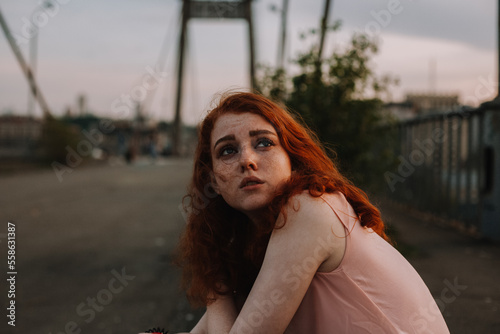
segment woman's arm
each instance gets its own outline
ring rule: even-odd
[[[285,331],[299,306],[318,268],[330,271],[337,267],[343,257],[345,248],[345,238],[344,227],[328,205],[321,198],[314,198],[305,193],[292,198],[285,209],[287,220],[285,226],[273,231],[266,252],[262,267],[249,295],[238,315],[232,295],[218,296],[215,302],[207,307],[205,324],[209,334],[246,333],[264,333],[268,334],[281,333]],[[282,216],[276,224],[282,223]]]
[[[335,267],[339,264],[344,254],[345,244],[343,225],[327,204],[321,198],[314,198],[305,193],[292,198],[286,208],[287,220],[284,227],[273,231],[271,236],[262,267],[251,291],[241,311],[230,330],[216,333],[283,333],[286,329],[299,306],[310,284],[313,277],[322,264],[327,262]]]
[[[235,306],[234,299],[231,295],[225,295],[221,296],[219,295],[213,303],[207,306],[207,309],[194,328],[188,333],[177,333],[180,334],[197,334],[220,333],[228,333],[236,320],[237,315],[237,311]]]
[[[206,314],[207,318],[207,325],[208,333],[213,334],[211,333],[218,334],[229,333],[236,319],[238,314],[235,305],[234,300],[232,295],[218,295],[214,302],[207,306],[207,310]]]
[[[236,316],[235,310],[233,311],[230,299],[224,296],[220,296],[215,302],[207,307],[207,310],[192,330],[188,333],[176,333],[179,334],[197,334],[220,333],[228,332],[234,323]]]

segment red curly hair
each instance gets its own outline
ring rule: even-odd
[[[306,190],[313,196],[317,197],[323,194],[338,191],[343,193],[359,218],[361,225],[372,229],[386,240],[385,227],[378,209],[370,203],[366,194],[341,175],[313,133],[284,108],[258,94],[242,92],[222,94],[217,106],[209,112],[199,127],[197,147],[195,153],[193,176],[184,207],[188,214],[186,229],[180,240],[177,262],[183,269],[182,283],[192,304],[203,307],[211,303],[213,293],[224,294],[236,291],[245,299],[251,288],[261,267],[270,234],[275,227],[275,222],[282,209],[291,197]],[[222,197],[216,194],[212,186],[211,179],[212,164],[210,140],[212,131],[217,120],[221,115],[228,113],[248,113],[256,114],[264,118],[275,128],[282,146],[289,156],[294,172],[291,178],[270,203],[266,222],[258,226],[251,223],[247,217],[227,204]]]

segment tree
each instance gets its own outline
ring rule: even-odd
[[[78,132],[72,127],[63,121],[60,120],[53,117],[47,117],[44,122],[41,140],[42,158],[43,161],[49,163],[56,162],[65,163],[67,154],[68,154],[67,147],[76,147],[79,140]]]
[[[396,142],[390,139],[394,134],[390,124],[394,122],[389,115],[384,113],[382,97],[389,92],[388,87],[398,81],[387,76],[377,77],[371,69],[369,61],[377,51],[377,44],[366,36],[361,34],[354,34],[345,50],[335,50],[329,57],[319,61],[317,47],[313,46],[310,50],[298,56],[293,62],[298,66],[299,72],[290,78],[282,69],[273,70],[269,67],[261,67],[263,73],[259,78],[259,85],[263,94],[286,105],[292,110],[300,114],[308,126],[318,134],[318,138],[337,153],[331,155],[337,162],[341,171],[355,182],[367,186],[375,186],[383,181],[384,172],[393,168],[395,161],[392,146]],[[333,29],[338,29],[338,23]]]

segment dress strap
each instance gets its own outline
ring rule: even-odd
[[[342,193],[337,191],[337,192],[328,195],[328,199],[333,198],[336,203],[330,203],[330,201],[324,198],[325,194],[320,197],[332,210],[344,226],[346,230],[348,235],[351,233],[355,225],[355,223],[358,218],[355,214],[354,211]]]

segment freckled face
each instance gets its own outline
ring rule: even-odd
[[[213,176],[216,190],[230,206],[246,214],[251,218],[257,218],[258,211],[268,205],[273,198],[275,192],[291,175],[291,163],[288,155],[281,145],[275,129],[267,120],[260,116],[252,113],[228,113],[219,117],[215,123],[211,136],[211,152],[213,164]]]

